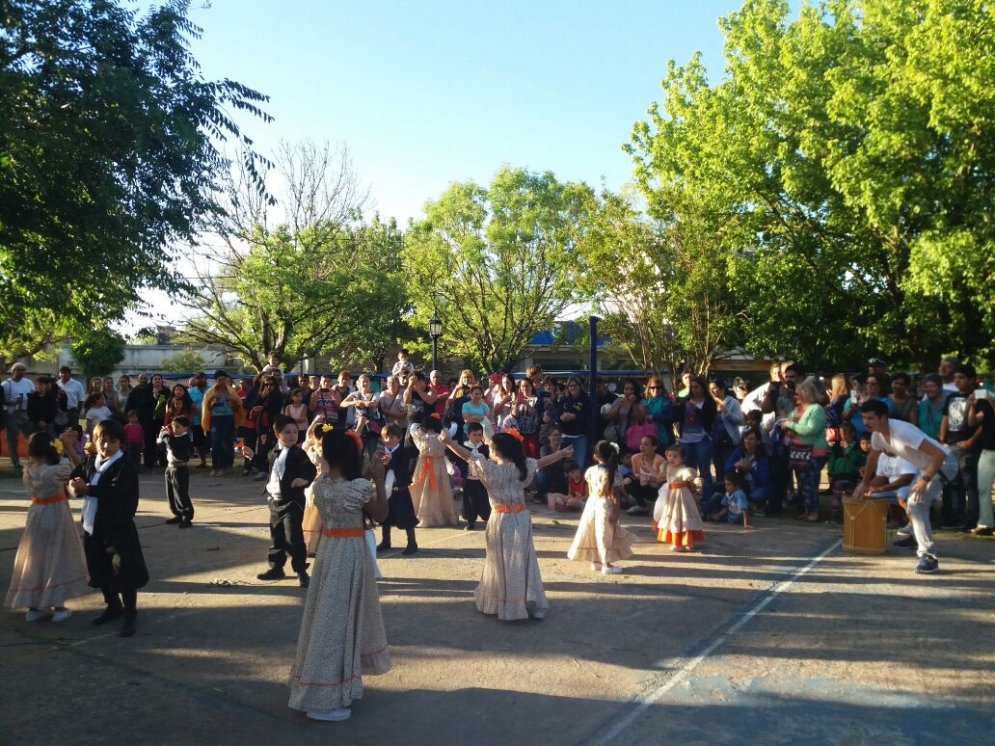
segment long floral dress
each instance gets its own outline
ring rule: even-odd
[[[289,707],[301,711],[323,711],[350,706],[353,700],[361,698],[363,691],[361,675],[382,674],[390,669],[391,661],[374,574],[373,562],[367,549],[363,524],[363,506],[374,497],[373,484],[367,480],[322,479],[317,479],[314,500],[321,514],[323,529],[304,609],[295,661],[289,676],[290,693]]]
[[[687,485],[693,482],[696,476],[696,470],[687,466],[673,467],[668,465],[666,470],[667,482],[660,487],[654,511],[654,528],[657,532],[658,541],[669,544],[676,549],[689,548],[704,541],[703,523],[693,495]]]
[[[478,610],[507,621],[532,617],[543,618],[549,606],[543,587],[537,557],[533,543],[531,517],[524,500],[524,489],[533,479],[536,469],[536,461],[526,458],[527,473],[523,481],[515,464],[496,464],[477,454],[469,460],[470,474],[480,479],[487,489],[492,513],[486,524],[485,538],[486,550],[484,569],[481,580],[475,592],[475,600]]]
[[[32,465],[24,470],[23,480],[32,502],[27,512],[26,526],[16,553],[11,583],[4,604],[11,608],[36,608],[61,607],[67,599],[90,592],[88,573],[79,534],[66,498],[65,486],[74,468],[65,460],[57,465]]]
[[[589,495],[572,544],[567,554],[569,559],[579,561],[590,561],[609,565],[619,560],[629,558],[633,553],[631,546],[636,537],[626,530],[614,519],[615,507],[611,499],[603,496],[608,490],[607,486],[608,472],[606,468],[596,465],[589,468],[585,474]],[[616,472],[614,487],[621,487],[623,478]]]
[[[410,490],[411,497],[419,523],[418,527],[457,525],[458,519],[454,504],[453,495],[449,477],[446,467],[446,447],[438,438],[437,433],[427,432],[416,426],[412,426],[410,433],[413,441],[419,452]]]

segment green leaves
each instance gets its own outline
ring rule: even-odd
[[[497,173],[488,188],[472,183],[453,184],[439,199],[426,205],[426,219],[412,226],[402,255],[407,273],[409,298],[415,310],[411,322],[423,328],[434,311],[443,319],[445,338],[439,343],[482,369],[497,370],[513,365],[534,333],[549,326],[578,296],[578,283],[583,267],[579,245],[584,241],[586,216],[593,204],[593,193],[585,184],[559,183],[551,173],[540,174],[506,167]]]

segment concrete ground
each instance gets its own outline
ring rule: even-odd
[[[881,557],[843,554],[838,527],[759,517],[756,531],[709,525],[703,552],[674,556],[654,541],[647,517],[622,519],[640,540],[623,576],[603,576],[564,558],[579,516],[535,510],[535,543],[552,608],[546,620],[503,623],[475,612],[472,595],[483,564],[484,533],[442,528],[419,531],[420,552],[409,558],[394,550],[379,562],[386,576],[379,584],[394,668],[384,676],[364,678],[365,694],[344,723],[317,723],[287,708],[286,676],[293,657],[305,591],[293,581],[259,582],[268,544],[267,512],[258,484],[242,478],[211,478],[198,471],[191,483],[198,516],[191,531],[169,526],[161,475],[142,475],[142,501],[137,520],[153,582],[139,595],[139,632],[129,640],[90,622],[102,606],[98,592],[70,601],[75,615],[63,624],[25,622],[21,610],[0,613],[0,744],[524,744],[862,744],[989,744],[995,741],[995,594],[994,540],[940,533],[941,574],[915,576],[913,554],[893,549]],[[0,586],[7,587],[27,505],[20,481],[0,478]]]

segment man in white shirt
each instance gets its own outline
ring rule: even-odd
[[[919,477],[910,487],[907,503],[907,511],[911,520],[918,548],[919,563],[914,570],[918,573],[935,573],[939,570],[930,523],[930,506],[941,497],[943,485],[955,479],[958,473],[957,461],[943,445],[928,436],[911,423],[889,420],[888,406],[883,400],[873,399],[862,403],[860,409],[867,431],[871,433],[871,449],[864,471],[863,479],[852,495],[859,498],[869,490],[881,453],[902,457],[918,469]]]
[[[84,401],[86,395],[83,385],[78,381],[71,377],[71,369],[67,366],[60,367],[60,375],[56,382],[60,389],[66,394],[67,400],[67,413],[70,424],[79,420],[79,411]]]
[[[27,413],[27,407],[28,395],[35,391],[34,383],[25,376],[26,366],[19,362],[13,364],[10,370],[10,378],[3,382],[4,416],[8,453],[14,468],[21,468],[18,451],[19,435],[23,435],[26,440],[30,432],[30,424]]]

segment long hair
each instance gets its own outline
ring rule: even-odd
[[[322,456],[331,467],[337,467],[345,480],[353,480],[362,476],[362,456],[354,438],[350,437],[343,428],[336,427],[324,433],[321,440]]]
[[[513,462],[518,469],[520,481],[524,482],[527,478],[528,474],[524,453],[520,442],[510,435],[506,433],[498,433],[491,438],[490,447],[503,457]]]
[[[611,495],[614,485],[615,476],[618,468],[618,456],[612,444],[606,440],[601,440],[595,444],[593,453],[596,460],[601,467],[605,468],[608,472],[606,483],[607,494],[601,495],[603,497],[607,497]]]

